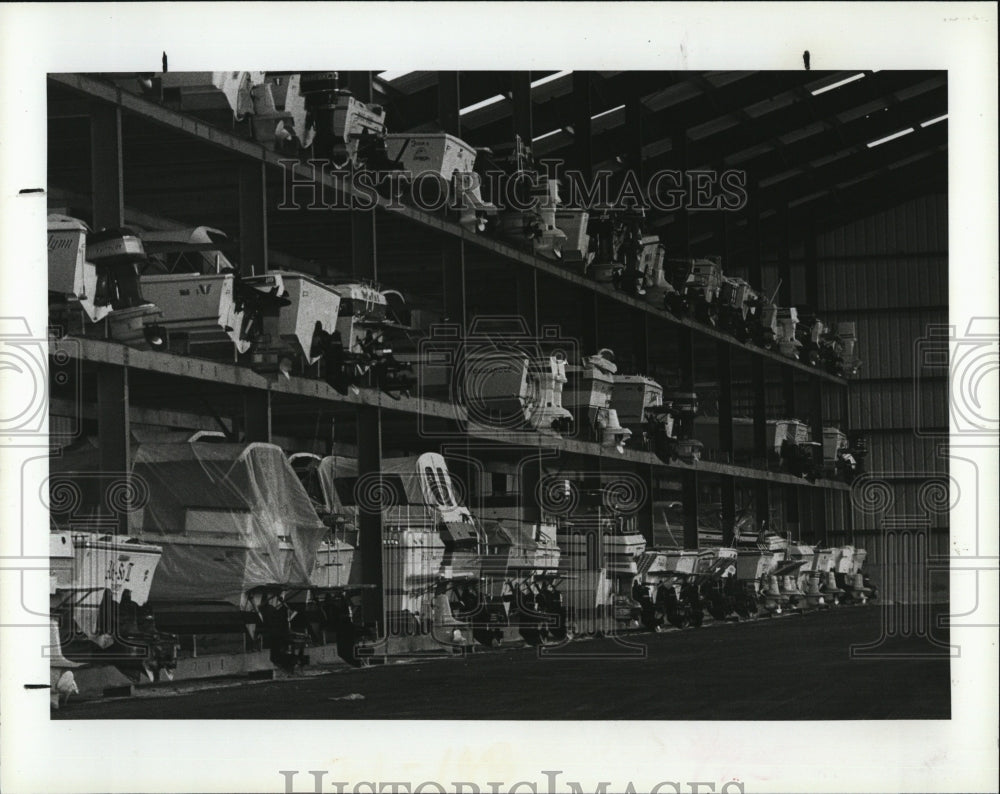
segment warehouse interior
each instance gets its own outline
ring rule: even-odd
[[[854,323],[860,369],[847,376],[734,337],[723,330],[588,276],[581,263],[538,255],[531,241],[469,230],[450,209],[432,211],[380,198],[375,211],[320,209],[287,198],[315,196],[315,186],[343,191],[329,176],[261,141],[253,113],[190,111],[142,88],[149,75],[53,74],[48,77],[48,212],[81,220],[94,230],[127,226],[153,233],[207,226],[229,237],[226,256],[255,277],[274,269],[307,274],[324,285],[366,280],[402,294],[409,333],[393,347],[397,358],[416,362],[415,385],[403,395],[365,386],[341,392],[303,370],[289,377],[253,371],[226,352],[183,355],[129,346],[96,334],[65,333],[53,341],[49,432],[66,458],[90,442],[104,472],[131,472],[137,445],[184,441],[202,430],[239,444],[270,442],[287,452],[356,460],[357,476],[383,471],[387,459],[433,451],[443,455],[473,515],[508,515],[516,507],[523,522],[538,522],[545,511],[544,484],[568,478],[605,488],[617,478],[635,491],[635,526],[648,548],[690,550],[734,545],[743,526],[827,548],[848,544],[868,551],[865,569],[885,601],[946,603],[948,552],[948,368],[939,355],[948,324],[948,79],[945,71],[802,72],[340,72],[337,79],[357,100],[384,108],[388,132],[414,136],[446,133],[474,147],[497,151],[520,139],[539,162],[551,160],[589,181],[605,173],[613,196],[633,177],[641,187],[663,171],[742,174],[746,200],[733,209],[690,206],[644,212],[641,232],[657,236],[667,261],[720,257],[722,271],[767,294],[778,307],[810,306],[827,327]],[[603,349],[612,350],[619,373],[653,379],[665,389],[696,393],[700,409],[692,431],[701,444],[698,459],[662,458],[635,432],[621,450],[578,428],[565,434],[477,425],[454,399],[454,379],[427,364],[427,353],[482,337],[490,318],[520,319],[514,335],[561,345],[571,366]],[[821,443],[828,427],[864,441],[864,471],[848,481],[827,470],[808,478],[788,471],[772,453],[772,423],[795,418]],[[358,541],[364,581],[382,583],[383,518],[362,511]],[[129,533],[127,510],[102,514],[114,531]],[[381,596],[368,590],[365,603],[384,610]],[[67,361],[78,376],[59,380]]]

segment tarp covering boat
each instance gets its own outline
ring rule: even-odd
[[[327,531],[281,448],[270,444],[256,443],[248,445],[214,444],[157,444],[140,446],[134,457],[133,475],[142,478],[150,496],[145,509],[130,514],[130,532],[165,546],[160,575],[154,584],[153,597],[157,600],[189,599],[239,601],[239,595],[255,587],[266,585],[308,585],[316,559],[317,550]],[[217,546],[217,553],[206,554],[207,546]]]
[[[320,544],[328,529],[320,520],[309,497],[281,449],[271,444],[164,443],[139,445],[133,449],[132,488],[135,498],[127,517],[130,536],[162,547],[163,552],[150,595],[151,601],[225,601],[239,607],[247,590],[266,585],[308,586]],[[102,484],[98,453],[95,448],[85,448],[52,460],[52,471],[76,483],[83,495],[82,503],[67,520],[90,523],[97,517],[102,526],[116,515],[107,508],[114,485]]]

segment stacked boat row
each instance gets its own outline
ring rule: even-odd
[[[567,340],[532,336],[526,328],[502,329],[490,325],[489,318],[477,318],[460,342],[448,326],[432,325],[426,338],[402,321],[406,316],[402,294],[366,283],[325,284],[303,273],[273,270],[261,275],[242,275],[225,254],[230,244],[222,232],[204,227],[172,231],[138,232],[128,228],[93,232],[78,218],[49,216],[49,285],[51,325],[73,333],[115,339],[126,344],[245,363],[260,372],[321,377],[343,394],[359,384],[381,388],[393,396],[416,388],[423,397],[439,397],[465,407],[465,421],[505,430],[522,429],[568,434],[585,433],[590,439],[622,452],[627,441],[656,453],[662,460],[698,461],[703,444],[694,435],[712,436],[711,424],[694,424],[700,413],[696,392],[665,388],[645,375],[619,373],[613,352],[606,348],[573,362],[566,359]],[[795,419],[773,423],[771,455],[792,473],[813,479],[823,473],[850,480],[859,473],[865,449],[836,428],[824,428],[823,455],[814,452],[809,427]],[[733,431],[742,444],[748,428],[736,418]]]
[[[808,305],[780,307],[759,286],[723,272],[720,257],[669,259],[658,235],[644,234],[645,210],[637,197],[620,207],[614,200],[585,206],[563,204],[564,184],[550,165],[536,162],[530,147],[517,136],[511,144],[479,149],[446,132],[389,133],[385,106],[361,101],[340,86],[337,72],[277,73],[252,72],[166,72],[156,75],[116,76],[116,84],[183,112],[193,114],[228,128],[245,129],[253,138],[279,151],[311,158],[325,158],[345,169],[364,169],[390,176],[372,183],[386,195],[451,211],[468,230],[528,243],[536,253],[671,311],[724,329],[742,342],[750,342],[841,376],[855,376],[860,366],[855,322],[827,326]],[[423,187],[429,179],[436,184],[430,192]]]
[[[238,635],[269,650],[273,664],[290,668],[307,662],[306,646],[335,638],[342,657],[360,664],[376,643],[378,615],[365,610],[365,590],[381,584],[386,616],[385,631],[394,641],[430,643],[433,647],[496,645],[513,636],[535,643],[564,641],[578,634],[698,623],[703,609],[719,619],[869,599],[874,590],[860,572],[865,552],[851,548],[819,549],[770,536],[742,540],[733,547],[690,551],[648,549],[635,515],[626,513],[609,487],[585,490],[566,480],[579,493],[570,509],[525,522],[520,507],[491,506],[474,515],[459,496],[462,492],[439,453],[387,459],[379,473],[360,475],[355,460],[286,453],[272,444],[233,445],[202,437],[192,442],[141,444],[134,450],[131,477],[101,475],[97,448],[84,444],[53,460],[49,484],[51,524],[51,606],[55,655],[52,666],[54,682],[81,664],[112,663],[133,677],[170,675],[176,664],[180,635]],[[365,581],[360,525],[365,513],[381,516],[382,581]],[[129,534],[112,529],[124,514]]]
[[[386,342],[387,334],[404,329],[395,319],[390,303],[402,299],[398,293],[360,282],[328,285],[302,273],[274,270],[258,275],[245,275],[225,256],[230,244],[223,232],[205,227],[172,231],[140,232],[129,227],[92,232],[83,221],[65,216],[49,215],[48,223],[50,323],[68,333],[113,339],[128,345],[238,361],[264,372],[276,372],[286,377],[314,366],[333,387],[344,393],[353,385],[371,385],[393,393],[408,389],[413,380],[408,367],[396,360]]]

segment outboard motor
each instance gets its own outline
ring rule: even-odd
[[[643,241],[642,228],[643,216],[641,212],[629,210],[620,213],[615,231],[616,261],[621,262],[621,268],[613,271],[613,282],[616,288],[631,295],[642,296],[646,294],[645,283],[641,266],[643,251]]]
[[[308,129],[306,103],[301,91],[301,75],[297,73],[274,73],[268,72],[261,83],[253,85],[250,91],[253,105],[253,113],[250,119],[254,139],[277,151],[297,155],[301,150],[310,148],[315,134],[315,127]]]
[[[689,626],[700,627],[703,621],[703,612],[701,599],[695,586],[688,581],[688,575],[678,574],[673,581],[662,581],[657,588],[655,605],[668,622],[676,628],[684,628]]]
[[[624,427],[630,431],[630,435],[636,435],[641,439],[646,439],[650,427],[655,425],[655,419],[663,405],[663,388],[657,381],[642,375],[629,375],[615,374],[614,385],[611,401],[618,418]]]
[[[858,356],[856,350],[857,345],[856,322],[841,322],[837,324],[835,351],[835,368],[834,373],[842,377],[854,377],[862,365],[862,362]]]
[[[565,235],[565,240],[554,249],[553,253],[564,265],[574,264],[581,268],[581,272],[585,272],[590,260],[590,240],[588,232],[589,216],[589,210],[567,207],[559,207],[555,212],[555,224]]]
[[[512,144],[496,148],[497,155],[491,149],[478,149],[475,164],[475,174],[480,180],[481,199],[491,212],[496,212],[495,230],[502,236],[519,241],[530,241],[535,252],[556,258],[567,243],[567,234],[556,224],[560,208],[559,183],[537,168],[530,146],[516,135]]]
[[[808,306],[801,305],[797,307],[798,321],[795,331],[796,337],[800,343],[798,352],[801,359],[812,366],[820,366],[824,361],[825,355],[829,356],[831,352],[828,345],[824,346],[825,327],[812,308]]]
[[[319,331],[319,343],[322,350],[327,383],[345,395],[352,386],[369,385],[382,389],[391,397],[397,398],[400,393],[408,394],[416,383],[411,364],[398,362],[386,337],[388,332],[395,330],[405,330],[405,326],[389,318],[389,295],[399,295],[393,291],[381,291],[373,284],[355,283],[334,286],[341,299],[335,332]]]
[[[693,315],[704,323],[715,325],[718,320],[719,303],[718,299],[723,276],[720,258],[715,257],[694,259],[672,260],[668,263],[671,267],[672,283],[676,291],[668,294],[664,297],[665,308],[678,316]]]
[[[756,345],[766,350],[773,350],[777,345],[782,332],[778,319],[779,309],[765,295],[759,295],[756,304],[756,315],[757,321],[754,323],[751,338]]]
[[[385,170],[398,168],[398,164],[388,157],[385,139],[385,126],[386,112],[382,105],[365,103],[355,98],[349,90],[339,88],[339,72],[306,72],[301,75],[301,91],[305,98],[308,113],[306,134],[312,136],[312,145],[317,156],[325,156],[345,166],[366,167],[372,170]]]
[[[565,358],[560,356],[548,356],[532,362],[529,367],[528,390],[525,396],[524,403],[526,418],[530,426],[536,429],[549,429],[561,433],[571,432],[573,425],[573,416],[562,404],[563,387],[567,380]]]
[[[609,212],[605,211],[599,215],[591,215],[588,226],[588,231],[590,243],[590,262],[587,269],[587,276],[600,283],[612,283],[621,279],[620,272],[624,269],[624,265],[618,260],[615,236],[615,220]]]
[[[776,341],[779,352],[785,356],[797,360],[801,357],[800,352],[803,343],[799,338],[797,329],[799,321],[798,310],[794,307],[777,307],[776,312],[777,335]]]
[[[61,215],[49,215],[48,220],[48,265],[50,294],[69,308],[79,308],[85,318],[83,333],[94,333],[96,324],[104,322],[106,335],[116,340],[131,343],[144,338],[145,324],[160,315],[160,308],[141,294],[138,268],[147,262],[146,252],[139,234],[129,226],[92,232],[81,220]]]
[[[647,408],[645,412],[649,419],[648,432],[652,440],[653,450],[660,459],[668,462],[677,459],[687,462],[700,460],[703,443],[693,438],[694,420],[700,410],[696,392],[664,392],[662,406]]]
[[[613,351],[603,347],[598,353],[583,358],[578,366],[567,368],[571,371],[572,388],[564,393],[563,404],[572,411],[578,426],[590,429],[592,439],[597,440],[602,446],[616,448],[620,453],[633,433],[630,429],[622,426],[618,410],[611,408],[612,396],[615,388],[617,368]]]
[[[770,574],[764,578],[763,584],[759,597],[764,609],[774,614],[781,614],[784,608],[788,606],[790,600],[790,596],[782,592],[776,575]]]
[[[731,549],[718,549],[719,556],[705,569],[698,574],[698,589],[704,607],[715,620],[724,620],[737,611],[736,592],[731,585],[736,581],[736,552]]]
[[[811,482],[815,480],[821,471],[817,463],[817,456],[820,452],[821,444],[812,440],[809,425],[794,419],[775,422],[774,450],[780,461],[783,469],[792,475],[802,477]]]
[[[760,324],[757,314],[759,297],[747,281],[739,278],[722,276],[719,294],[719,317],[721,326],[740,341],[745,342],[751,339],[756,329]]]
[[[340,297],[336,290],[304,274],[288,271],[269,271],[268,275],[243,279],[240,286],[259,287],[264,296],[270,292],[276,278],[281,278],[283,303],[272,302],[272,306],[262,316],[262,332],[253,351],[252,366],[259,371],[278,372],[288,378],[293,370],[307,368],[321,359],[324,352],[324,343],[330,334],[336,332],[340,303]]]
[[[824,428],[823,443],[823,460],[825,473],[849,483],[853,482],[864,470],[864,459],[867,454],[867,447],[863,436],[854,436],[853,442],[848,440],[847,435],[837,428]]]
[[[657,306],[664,306],[667,294],[677,292],[669,280],[669,274],[665,272],[665,261],[666,249],[656,234],[642,237],[640,241],[641,247],[640,268],[646,300]]]

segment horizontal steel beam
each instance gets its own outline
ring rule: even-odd
[[[666,464],[650,452],[628,449],[622,454],[605,449],[596,443],[529,431],[497,433],[495,429],[468,422],[463,407],[429,399],[401,397],[398,402],[373,389],[361,388],[357,394],[341,395],[322,381],[299,378],[274,380],[233,364],[129,348],[114,342],[75,338],[54,341],[50,347],[53,354],[62,353],[76,360],[101,365],[113,365],[175,377],[188,378],[216,385],[221,384],[248,390],[269,391],[272,396],[284,394],[330,403],[381,408],[386,415],[399,414],[421,415],[456,421],[465,436],[510,445],[557,449],[585,456],[627,461],[675,471],[699,470],[705,473],[771,482],[802,485],[801,479],[785,474],[707,461],[690,464],[679,462]],[[846,484],[822,480],[814,486],[847,491]]]

